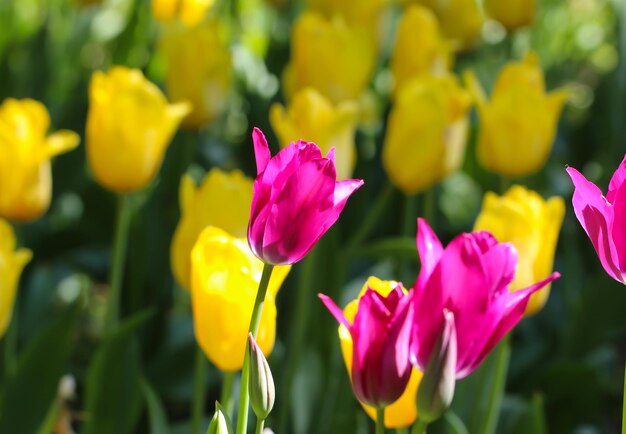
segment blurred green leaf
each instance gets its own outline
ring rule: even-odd
[[[150,429],[150,434],[170,434],[170,429],[168,424],[166,412],[160,399],[150,384],[145,378],[141,382],[142,389],[148,414]]]
[[[43,422],[56,395],[59,380],[66,371],[66,366],[73,347],[72,340],[78,318],[79,308],[78,303],[67,308],[60,318],[43,330],[26,348],[19,360],[16,375],[8,380],[3,395],[0,420],[0,434],[28,434],[35,433]]]
[[[124,434],[133,432],[134,427],[139,417],[142,405],[141,372],[139,347],[134,335],[138,328],[153,314],[152,310],[140,312],[122,323],[119,328],[104,341],[95,355],[88,372],[87,378],[86,405],[87,419],[82,434]]]
[[[543,400],[542,395],[536,394],[530,402],[517,398],[506,398],[503,403],[502,412],[497,431],[498,433],[507,434],[525,434],[529,433],[536,434],[547,434],[547,425],[545,419]]]

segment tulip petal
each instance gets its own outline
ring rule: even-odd
[[[477,368],[489,353],[506,334],[522,319],[531,295],[538,291],[561,276],[558,272],[554,272],[545,279],[532,285],[528,288],[509,293],[505,296],[500,298],[498,303],[491,308],[501,310],[501,318],[494,330],[490,333],[490,337],[480,354],[467,369],[465,372],[457,373],[457,379],[463,378]]]
[[[613,204],[613,209],[614,213],[613,218],[613,223],[610,235],[616,250],[616,252],[621,252],[615,256],[617,265],[619,266],[619,273],[617,276],[617,280],[623,282],[625,281],[626,261],[626,224],[623,223],[626,222],[626,183],[622,183],[616,192]],[[615,174],[613,178],[615,179]]]
[[[260,129],[255,127],[252,134],[255,156],[256,163],[257,169],[257,175],[263,172],[266,168],[271,158],[271,155],[267,141],[264,135]]]
[[[421,218],[418,218],[417,223],[418,227],[417,232],[417,247],[421,263],[421,269],[415,287],[418,288],[423,288],[430,275],[441,257],[443,252],[443,248],[441,243],[434,232],[430,227],[425,219]]]
[[[282,259],[291,263],[299,261],[321,237],[338,217],[338,213],[330,224],[329,215],[334,216],[333,194],[335,183],[335,171],[334,166],[330,160],[322,159],[316,159],[300,165],[277,194],[275,202],[276,208],[272,210],[267,222],[263,244],[264,251],[281,248],[282,252],[277,252]]]
[[[332,299],[324,294],[318,293],[318,297],[338,322],[340,324],[345,326],[350,331],[351,325],[346,318],[342,310],[336,305]]]
[[[573,181],[575,188],[572,201],[576,216],[588,235],[606,272],[618,281],[621,281],[621,274],[618,267],[618,258],[615,246],[611,238],[610,228],[612,227],[614,219],[614,211],[603,196],[601,192],[596,185],[588,181],[582,174],[572,167],[567,167],[567,171]]]
[[[611,204],[615,204],[615,195],[617,191],[623,183],[626,178],[626,154],[623,160],[618,168],[614,173],[610,181],[607,195],[607,199]]]

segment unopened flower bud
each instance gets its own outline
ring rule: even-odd
[[[215,411],[208,428],[207,434],[233,434],[234,432],[230,421],[227,414],[221,405],[216,400]]]
[[[442,333],[434,347],[432,352],[417,393],[417,408],[420,419],[428,423],[435,421],[445,412],[450,405],[454,396],[457,354],[457,346],[456,331],[453,312],[444,311],[445,323]]]
[[[248,334],[248,350],[250,362],[249,365],[249,390],[250,402],[254,412],[258,418],[262,420],[266,419],[273,407],[275,398],[275,390],[273,378],[267,361],[264,355],[251,333]]]

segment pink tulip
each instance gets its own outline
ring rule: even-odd
[[[369,287],[359,300],[358,310],[351,325],[342,311],[329,297],[319,293],[319,297],[339,323],[344,325],[351,334],[353,350],[351,373],[352,386],[356,397],[363,403],[377,407],[385,406],[394,402],[402,395],[408,383],[412,368],[409,357],[412,317],[412,309],[411,296],[404,293],[400,283],[385,297]]]
[[[572,167],[566,169],[573,182],[575,189],[572,201],[576,216],[588,235],[597,253],[603,267],[610,276],[621,283],[626,283],[626,182],[626,156],[612,177],[606,197],[596,185],[586,179],[582,174]]]
[[[330,150],[326,158],[322,157],[319,147],[313,143],[301,141],[289,145],[272,158],[266,139],[261,131],[255,128],[252,134],[257,168],[257,177],[254,182],[254,192],[248,229],[248,242],[255,255],[265,262],[276,265],[291,264],[300,261],[312,248],[315,244],[337,220],[349,196],[363,184],[363,180],[348,180],[337,182],[334,158],[334,149]]]
[[[491,350],[521,319],[532,294],[561,275],[555,272],[547,278],[525,289],[510,293],[508,286],[513,279],[517,261],[517,252],[511,243],[498,243],[490,233],[485,231],[460,234],[444,249],[436,236],[425,220],[418,219],[417,245],[422,267],[414,288],[414,317],[411,355],[413,363],[420,369],[424,370],[439,338],[444,334],[446,323],[452,324],[456,332],[456,379],[464,378],[476,369]]]

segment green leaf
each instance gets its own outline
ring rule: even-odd
[[[87,419],[82,434],[126,434],[132,432],[139,417],[142,407],[141,372],[139,346],[134,336],[135,331],[152,315],[153,310],[138,313],[122,323],[118,329],[106,338],[94,356],[87,375],[86,405]]]
[[[160,399],[150,384],[145,378],[141,382],[142,390],[144,397],[148,415],[150,430],[150,434],[170,434],[170,428],[168,424],[166,412]]]
[[[72,350],[72,339],[77,321],[79,310],[78,304],[73,304],[63,313],[61,317],[43,330],[26,348],[19,360],[16,375],[8,379],[2,400],[0,422],[0,433],[12,434],[16,433],[25,434],[36,433],[46,416],[55,399],[59,380],[66,371],[66,366]]]

